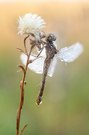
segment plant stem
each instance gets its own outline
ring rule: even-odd
[[[25,68],[23,72],[23,77],[21,81],[20,82],[20,100],[18,109],[17,113],[16,124],[16,135],[20,135],[20,126],[21,112],[23,107],[24,101],[24,89],[26,77],[28,67],[29,61],[30,56],[33,48],[34,46],[33,44],[30,49],[29,54],[27,56],[27,60]],[[23,130],[25,129],[24,127]],[[27,39],[27,38],[26,37],[26,39]]]

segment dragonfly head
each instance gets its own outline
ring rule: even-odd
[[[56,38],[54,34],[50,33],[47,37],[46,39],[48,42],[52,42],[56,40]]]

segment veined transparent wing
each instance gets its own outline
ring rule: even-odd
[[[72,45],[71,46],[60,49],[58,53],[57,52],[57,56],[61,61],[68,62],[66,63],[72,62],[77,58],[78,58],[83,51],[83,47],[81,43],[76,43]]]
[[[28,68],[35,72],[35,73],[42,74],[43,72],[44,60],[46,60],[42,57],[37,58],[35,61],[34,61],[28,65]],[[21,60],[24,65],[26,65],[27,57],[25,54],[21,54]],[[36,57],[32,55],[30,56],[30,60],[34,60]]]
[[[46,59],[44,57],[40,57],[38,58],[34,61],[28,65],[28,68],[35,72],[35,73],[39,74],[43,74],[44,60]],[[54,72],[57,61],[57,57],[55,56],[51,62],[50,66],[48,70],[48,76],[52,77],[52,76]],[[26,65],[27,57],[25,54],[21,54],[21,60],[24,65]],[[36,57],[32,55],[30,56],[30,60],[34,60]]]

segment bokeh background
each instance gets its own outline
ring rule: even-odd
[[[47,24],[45,30],[47,33],[52,32],[56,34],[57,40],[58,48],[61,48],[65,46],[68,46],[79,41],[83,44],[84,48],[84,53],[74,62],[66,65],[65,63],[58,62],[54,76],[50,79],[48,76],[43,99],[43,103],[39,106],[35,105],[35,100],[37,96],[40,87],[41,81],[42,76],[34,73],[32,71],[28,71],[27,80],[27,84],[25,90],[25,102],[24,107],[22,112],[21,123],[21,128],[24,124],[28,123],[28,128],[24,131],[24,135],[89,135],[89,1],[78,1],[74,2],[73,0],[68,1],[66,0],[61,1],[56,0],[54,1],[50,0],[40,1],[33,0],[33,1],[28,0],[28,1],[22,0],[24,1],[11,1],[11,2],[5,1],[0,1],[0,135],[15,135],[16,120],[16,116],[19,100],[19,83],[21,79],[22,75],[21,73],[17,73],[17,65],[21,63],[20,58],[20,54],[16,48],[19,47],[23,48],[23,38],[17,34],[18,30],[17,28],[18,24],[18,17],[23,15],[28,12],[35,13],[42,16],[45,20]]]

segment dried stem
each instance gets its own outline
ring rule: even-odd
[[[26,126],[26,124],[21,131],[21,134],[20,131],[20,124],[21,112],[23,107],[24,101],[24,87],[26,83],[25,82],[27,71],[28,66],[29,62],[29,60],[32,50],[34,46],[35,45],[32,45],[29,52],[27,56],[27,60],[25,68],[22,67],[24,66],[18,66],[22,69],[23,73],[23,76],[21,81],[20,82],[20,100],[18,109],[17,113],[16,126],[16,135],[22,135],[23,132]],[[27,36],[24,41],[25,44],[26,42],[26,39],[30,36]],[[26,44],[25,45],[25,51],[26,49]]]

